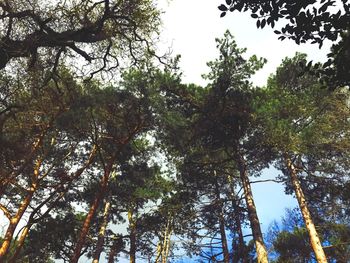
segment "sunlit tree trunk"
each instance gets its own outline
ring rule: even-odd
[[[162,245],[160,240],[157,245],[156,256],[155,263],[159,263],[160,258],[161,260],[162,250]]]
[[[70,188],[70,186],[74,180],[80,176],[85,170],[92,163],[96,153],[96,146],[94,146],[91,151],[89,157],[83,166],[77,170],[74,174],[70,179],[68,184],[59,194],[59,195],[46,211],[38,218],[34,219],[35,214],[53,198],[58,192],[56,191],[49,196],[49,197],[33,210],[29,217],[27,225],[23,229],[19,238],[16,243],[16,247],[14,252],[12,256],[9,261],[9,263],[15,263],[23,247],[25,239],[27,238],[30,228],[40,220],[40,218],[44,218],[52,210],[59,200],[61,200],[65,194]],[[62,184],[55,190],[62,189],[60,188],[64,186]]]
[[[106,193],[109,178],[113,164],[114,164],[114,160],[111,160],[105,168],[105,170],[100,182],[100,186],[93,202],[90,207],[89,211],[84,221],[83,226],[82,228],[72,256],[70,262],[73,263],[77,263],[81,255],[81,253],[82,249],[85,244],[86,238],[90,228],[91,222],[97,210],[100,203],[103,198],[105,191]]]
[[[240,177],[242,184],[248,212],[248,215],[251,227],[257,255],[257,263],[268,263],[268,256],[266,248],[264,244],[263,237],[260,226],[260,224],[255,205],[251,188],[247,171],[246,162],[241,154],[237,154],[237,162],[240,174]]]
[[[35,155],[38,151],[42,145],[42,143],[50,127],[50,125],[48,125],[36,139],[29,154],[26,157],[24,161],[20,167],[13,172],[9,174],[7,174],[1,175],[0,184],[0,197],[3,195],[5,190],[7,186],[12,180],[16,180],[16,177],[22,173],[26,167],[28,167],[33,160]]]
[[[10,216],[10,214],[6,213],[9,220],[9,225],[6,231],[4,239],[2,244],[0,248],[0,262],[5,262],[5,259],[7,254],[9,250],[10,245],[13,238],[13,235],[16,229],[18,224],[29,205],[36,190],[38,186],[38,183],[41,164],[42,160],[37,160],[36,164],[34,168],[33,175],[31,179],[31,185],[29,189],[28,188],[27,193],[24,199],[23,199],[15,216]]]
[[[103,220],[99,231],[98,238],[94,255],[92,263],[98,263],[99,261],[100,256],[102,252],[103,248],[104,241],[105,237],[106,229],[108,224],[108,220],[110,208],[110,201],[106,201],[105,204],[103,216]]]
[[[284,158],[290,177],[299,205],[304,220],[305,226],[309,235],[311,245],[315,254],[318,263],[327,263],[327,258],[321,244],[321,242],[317,233],[316,228],[313,222],[311,214],[309,210],[308,205],[301,187],[300,182],[297,176],[297,170],[288,154],[284,154]]]
[[[163,244],[161,247],[161,251],[162,263],[166,263],[167,261],[170,250],[170,244],[172,229],[172,219],[173,221],[172,215],[169,214],[168,216],[167,223],[166,227],[164,231],[164,237]]]

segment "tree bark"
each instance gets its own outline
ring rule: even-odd
[[[109,177],[112,167],[114,163],[114,159],[109,162],[109,163],[105,169],[104,174],[101,179],[100,186],[94,200],[84,221],[75,249],[71,258],[70,263],[77,263],[81,255],[81,253],[82,249],[85,244],[86,238],[90,228],[91,222],[101,201],[102,200],[107,188]]]
[[[242,263],[248,263],[248,256],[245,250],[245,246],[243,234],[241,222],[239,216],[236,216],[235,219],[235,221],[237,228],[239,245],[238,246],[238,253],[239,259],[242,259]]]
[[[160,240],[158,243],[156,252],[157,252],[156,256],[155,263],[159,263],[159,259],[161,258],[162,250],[162,245]]]
[[[245,246],[244,239],[240,217],[241,213],[239,206],[240,202],[236,196],[234,188],[232,175],[228,175],[228,179],[229,183],[231,199],[232,206],[234,213],[232,216],[234,217],[236,228],[235,226],[235,231],[237,231],[238,237],[238,247],[237,252],[238,250],[237,257],[239,257],[235,260],[239,261],[241,259],[242,259],[242,263],[248,263],[248,259],[247,254],[245,251]],[[235,262],[234,259],[233,262]]]
[[[95,252],[94,251],[93,263],[98,263],[99,261],[100,256],[102,252],[103,248],[104,241],[106,230],[108,224],[108,220],[110,208],[110,201],[106,201],[104,209],[103,220],[100,228],[97,242]]]
[[[129,231],[130,239],[129,237],[130,245],[129,253],[130,259],[130,263],[135,263],[136,261],[136,221],[134,217],[134,209],[133,207],[129,209],[128,213],[129,229],[130,233]]]
[[[26,196],[21,203],[19,208],[15,216],[9,218],[10,222],[5,234],[4,240],[0,248],[0,262],[4,262],[6,257],[9,250],[10,245],[13,238],[13,235],[16,229],[18,224],[29,205],[36,190],[38,186],[38,182],[41,164],[42,160],[37,160],[33,173],[32,180],[30,188],[29,188]]]
[[[123,242],[121,237],[117,237],[113,243],[113,244],[110,250],[108,257],[108,263],[114,263],[115,261],[115,257],[121,250],[123,246]]]
[[[268,256],[266,248],[264,244],[263,237],[260,226],[260,224],[255,205],[247,171],[246,163],[244,158],[241,154],[237,154],[237,162],[240,174],[240,177],[242,184],[248,212],[248,215],[251,227],[257,255],[257,263],[268,263]]]
[[[223,202],[221,198],[220,197],[220,192],[218,183],[216,175],[216,171],[214,171],[215,181],[215,189],[216,201],[218,204],[219,216],[218,214],[219,223],[219,227],[221,239],[223,254],[224,258],[223,262],[225,263],[229,263],[230,256],[229,253],[228,247],[226,234],[225,229],[225,221],[223,207]]]
[[[297,176],[297,170],[288,154],[284,153],[284,158],[290,177],[299,205],[304,220],[305,226],[309,235],[311,245],[315,254],[318,263],[327,263],[327,258],[321,244],[321,242],[317,233],[316,228],[313,222],[311,214],[309,210],[308,205],[301,187],[300,182]]]
[[[166,227],[164,231],[164,237],[163,244],[161,247],[161,251],[162,263],[166,263],[167,261],[170,249],[170,241],[172,229],[172,215],[169,214]]]
[[[25,159],[20,167],[14,171],[7,174],[2,175],[0,181],[0,196],[1,198],[4,193],[6,188],[11,181],[16,179],[17,176],[21,174],[28,165],[35,159],[34,156],[38,151],[39,150],[46,135],[51,125],[48,125],[36,139],[34,140],[33,145],[31,151],[27,154]]]
[[[33,210],[29,217],[28,223],[27,224],[22,231],[22,232],[16,246],[15,251],[11,258],[9,259],[9,263],[14,263],[17,259],[27,237],[30,229],[33,225],[37,223],[40,219],[44,217],[53,209],[55,204],[62,198],[69,189],[73,181],[81,175],[86,168],[90,166],[93,161],[94,158],[97,150],[96,146],[93,146],[90,153],[89,157],[83,166],[76,171],[69,182],[68,186],[64,188],[56,199],[45,212],[46,213],[42,214],[40,218],[38,218],[34,219],[35,214],[45,205],[48,203],[57,192],[57,190],[61,188],[59,187],[57,188],[53,194],[52,194],[38,206]]]

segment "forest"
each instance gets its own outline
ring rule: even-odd
[[[192,262],[255,263],[349,263],[350,258],[350,3],[346,0],[246,0],[219,0],[218,8],[211,11],[219,16],[232,16],[237,12],[248,12],[258,31],[270,27],[280,41],[293,41],[300,45],[312,42],[316,49],[331,40],[332,46],[325,63],[311,61],[302,52],[286,58],[262,86],[255,85],[251,79],[266,63],[266,59],[255,55],[248,56],[246,48],[239,46],[229,30],[216,41],[218,57],[208,62],[209,73],[202,75],[209,85],[204,86],[184,82],[178,56],[160,53],[157,47],[161,32],[161,12],[155,0],[69,0],[65,1],[23,0],[1,0],[0,8],[0,263],[118,262],[143,263]],[[270,181],[283,185],[285,193],[294,197],[299,206],[286,209],[284,216],[271,224],[267,232],[262,229],[251,185],[264,183],[263,172],[270,169],[276,169],[280,174]]]

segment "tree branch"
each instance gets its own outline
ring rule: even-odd
[[[10,212],[6,207],[1,204],[0,205],[0,210],[2,210],[5,216],[10,220],[11,220],[12,216]]]

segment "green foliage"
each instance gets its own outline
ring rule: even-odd
[[[279,35],[278,39],[283,40],[287,38],[294,40],[297,44],[309,42],[316,44],[321,48],[325,39],[334,42],[331,51],[328,55],[328,61],[322,65],[316,64],[313,73],[319,76],[323,84],[332,90],[340,87],[349,86],[350,82],[349,76],[350,70],[349,66],[350,52],[349,47],[350,5],[348,1],[321,0],[291,1],[284,0],[280,1],[244,1],[230,0],[218,7],[221,12],[221,17],[225,16],[228,11],[232,12],[236,10],[240,12],[252,11],[251,17],[257,20],[256,24],[257,28],[263,28],[268,25],[272,28],[281,20],[287,22],[278,30],[274,30],[275,34]],[[305,71],[310,70],[311,61],[305,69]],[[335,43],[340,36],[341,40]]]
[[[325,1],[308,0],[303,2],[282,0],[283,1],[243,1],[231,0],[219,6],[219,10],[222,11],[221,16],[228,11],[232,12],[236,10],[240,12],[252,11],[251,17],[257,20],[257,28],[264,28],[267,24],[273,28],[279,20],[288,20],[287,24],[283,26],[280,30],[275,30],[275,33],[279,35],[282,40],[287,37],[294,40],[297,44],[312,41],[321,45],[325,39],[335,41],[340,33],[348,29],[349,25],[349,17],[348,15],[350,6],[347,1],[338,2],[329,0]]]
[[[273,262],[314,262],[314,255],[309,242],[308,234],[300,217],[299,212],[295,209],[291,210],[286,210],[286,214],[282,219],[280,224],[275,223],[275,226],[270,226],[268,234],[274,256]],[[350,228],[348,224],[344,224],[332,222],[327,222],[324,220],[318,223],[318,232],[324,241],[323,246],[330,262],[348,262],[350,255],[350,244],[348,243],[350,232]]]
[[[134,67],[120,73],[121,80],[112,84],[95,80],[78,82],[68,68],[56,67],[59,74],[47,81],[45,72],[32,72],[24,77],[1,74],[0,127],[0,187],[2,210],[10,220],[26,197],[30,197],[29,205],[25,208],[30,230],[17,262],[47,262],[50,258],[68,260],[71,256],[87,213],[95,200],[99,200],[82,252],[86,257],[92,257],[102,234],[98,233],[105,219],[107,223],[103,241],[103,253],[130,254],[131,243],[135,244],[138,257],[153,262],[169,234],[175,235],[184,242],[170,242],[170,249],[185,248],[190,255],[201,256],[207,260],[222,260],[224,236],[229,237],[230,257],[237,261],[255,258],[254,242],[243,239],[242,229],[247,225],[247,205],[242,202],[239,168],[243,167],[250,175],[257,175],[272,163],[287,176],[282,160],[285,153],[290,155],[297,169],[301,184],[329,257],[340,262],[349,262],[349,232],[350,204],[348,172],[350,165],[350,126],[349,91],[343,88],[332,92],[321,88],[317,75],[312,74],[314,66],[306,66],[307,56],[298,53],[292,58],[286,58],[264,88],[253,87],[251,76],[265,64],[266,60],[255,56],[245,58],[246,50],[238,47],[232,35],[227,31],[222,39],[217,39],[219,58],[207,64],[212,70],[206,77],[209,83],[206,87],[182,83],[180,73],[155,68],[149,61],[138,68]],[[281,230],[277,229],[271,239],[277,262],[309,262],[313,257],[306,230],[292,211],[285,220],[289,225]],[[148,7],[152,9],[152,1],[140,1],[122,11],[138,19],[152,20]],[[87,17],[90,21],[98,18],[104,1],[96,4]],[[19,241],[11,237],[12,244],[9,256],[14,253]],[[38,161],[42,161],[37,179],[33,168]],[[104,214],[103,204],[111,204],[109,213]],[[287,194],[291,192],[290,180],[285,180]],[[107,29],[113,31],[113,24],[106,23]],[[129,221],[129,226],[121,229],[124,223]],[[151,33],[145,24],[144,33]],[[227,5],[233,5],[234,1],[226,1]],[[221,11],[227,11],[226,7],[220,6]],[[305,67],[312,68],[306,74]],[[90,2],[81,8],[88,8]],[[28,195],[33,188],[33,196]]]
[[[2,40],[0,47],[0,69],[5,68],[9,61],[18,58],[28,58],[30,68],[43,62],[46,71],[51,68],[54,75],[58,74],[57,69],[63,57],[71,56],[84,58],[87,62],[94,62],[88,73],[92,75],[104,70],[111,70],[117,68],[126,56],[134,64],[147,60],[151,56],[155,56],[152,39],[158,31],[160,14],[152,0],[145,0],[132,2],[126,1],[101,1],[97,3],[88,1],[54,2],[50,3],[40,0],[18,1],[0,3],[0,9],[3,14],[0,20],[1,27],[4,29],[0,36]]]

